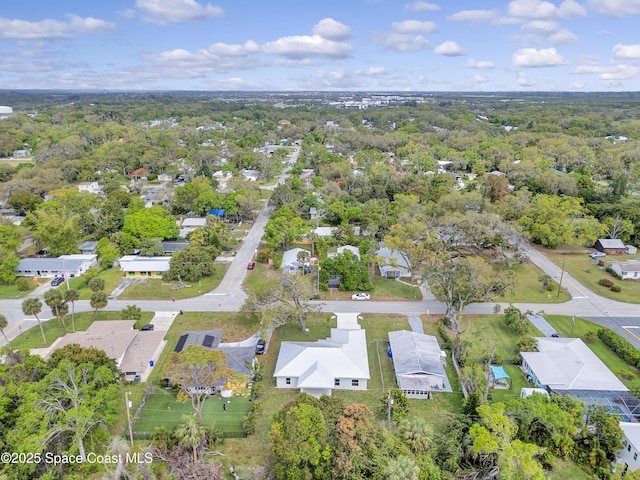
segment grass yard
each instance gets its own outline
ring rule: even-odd
[[[581,469],[574,463],[557,459],[552,471],[547,472],[549,480],[591,480],[596,478]]]
[[[37,324],[24,332],[11,342],[13,347],[17,349],[28,348],[43,348],[42,336],[39,327]],[[53,318],[50,320],[42,322],[48,345],[51,345],[58,338],[62,335],[62,329],[57,319]],[[75,323],[76,331],[85,331],[93,321],[93,312],[83,312],[75,314]],[[98,311],[96,321],[107,320],[121,320],[120,312],[116,311]],[[139,323],[143,324],[148,323],[153,317],[153,312],[142,312],[142,318]],[[65,317],[65,323],[68,333],[72,333],[72,319],[70,314]],[[45,304],[42,309],[49,309]],[[34,318],[32,315],[26,318]]]
[[[120,284],[123,278],[122,272],[117,268],[110,268],[100,272],[99,277],[103,279],[105,283],[104,292],[108,295]],[[86,285],[85,277],[74,277],[69,279],[69,285],[71,289],[75,289],[79,291],[81,300],[89,300],[93,292]],[[57,287],[63,290],[67,290],[66,282]]]
[[[175,392],[171,389],[164,389],[157,386],[154,391],[148,398],[133,428],[136,438],[150,438],[153,434],[156,427],[163,427],[169,431],[173,430],[177,426],[184,423],[183,416],[194,416],[194,411],[190,401],[182,403],[177,402]],[[251,402],[248,396],[241,396],[228,399],[218,397],[209,397],[204,404],[202,415],[203,419],[203,425],[216,428],[227,434],[238,436],[243,434],[243,418],[251,408]],[[222,409],[225,403],[227,407],[226,412]]]
[[[123,293],[117,297],[123,300],[168,300],[173,298],[182,299],[193,298],[216,288],[225,274],[229,264],[216,264],[214,274],[208,277],[204,278],[199,282],[187,282],[188,287],[172,290],[174,283],[167,283],[160,279],[149,279],[144,283],[136,283],[127,287]]]
[[[536,247],[550,259],[560,267],[564,264],[565,270],[573,276],[576,280],[595,293],[604,297],[624,302],[640,304],[640,282],[628,280],[625,281],[619,280],[604,270],[611,261],[625,261],[639,256],[637,255],[622,255],[608,256],[601,259],[604,263],[605,267],[600,267],[597,260],[592,260],[587,254],[562,254],[551,250],[547,250],[540,247]],[[615,285],[621,286],[621,292],[613,292],[609,289],[598,284],[598,281],[604,278],[613,281]]]
[[[25,291],[20,291],[15,284],[11,285],[0,284],[0,299],[16,299],[24,297],[33,291],[36,287],[36,285],[30,282],[29,285],[29,290]],[[40,279],[41,284],[47,283],[48,280]]]
[[[592,342],[585,342],[589,347],[622,382],[630,389],[633,387],[640,388],[640,372],[635,368],[629,365],[621,359],[596,337]],[[595,335],[600,326],[596,324],[580,318],[576,318],[572,333],[571,321],[572,317],[568,316],[554,315],[545,315],[545,319],[560,333],[568,337],[573,336],[584,340],[588,333],[591,332]]]
[[[513,293],[508,293],[497,300],[502,302],[517,303],[525,302],[530,303],[559,303],[571,300],[571,297],[563,288],[558,296],[558,284],[553,282],[554,289],[550,291],[543,290],[542,285],[539,279],[543,272],[536,265],[529,261],[524,264],[516,264],[509,269],[514,272],[516,277],[516,286]]]
[[[418,286],[412,286],[405,283],[396,281],[392,279],[386,279],[376,275],[374,282],[374,291],[370,293],[373,301],[422,301],[422,294]],[[320,292],[320,300],[351,300],[351,297],[354,292],[340,291],[333,290],[326,292]]]

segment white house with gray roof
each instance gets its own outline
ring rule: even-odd
[[[82,276],[90,268],[97,264],[97,255],[93,254],[86,255],[76,254],[71,254],[67,255],[63,255],[57,258],[27,258],[21,259],[17,269],[17,276],[34,277],[47,277],[66,276],[73,277]]]

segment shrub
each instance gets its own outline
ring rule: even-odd
[[[31,286],[31,282],[26,278],[25,277],[21,277],[16,280],[16,285],[19,291],[24,292],[30,290]]]
[[[620,358],[630,365],[640,369],[640,351],[637,349],[629,342],[621,336],[610,330],[602,328],[598,330],[597,335],[600,340],[606,345]]]
[[[614,283],[610,280],[605,278],[603,278],[598,281],[598,284],[604,287],[609,288],[613,287]]]
[[[438,329],[438,333],[441,338],[442,342],[442,346],[444,349],[451,350],[453,349],[453,344],[448,334],[445,329],[441,326],[439,324]]]
[[[617,285],[615,285],[610,288],[611,291],[616,293],[621,292],[621,287]]]
[[[583,341],[588,344],[591,343],[593,343],[597,338],[596,334],[593,331],[589,330],[582,338]]]

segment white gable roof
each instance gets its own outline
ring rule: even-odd
[[[329,338],[315,342],[282,342],[280,351],[273,377],[293,377],[298,378],[298,387],[307,388],[334,388],[334,378],[370,379],[365,330],[355,329],[346,330],[333,328]]]
[[[629,442],[634,446],[636,450],[640,450],[640,423],[620,422],[619,424]]]
[[[169,270],[171,257],[153,257],[129,256],[120,258],[120,270],[124,272],[163,272]]]
[[[541,384],[556,390],[594,390],[629,391],[626,387],[587,346],[578,338],[535,337],[538,343],[538,352],[521,352],[521,356],[531,368]]]
[[[302,251],[307,252],[310,256],[310,251],[300,248],[294,248],[284,252],[281,264],[281,268],[285,268],[291,265],[298,263],[298,259],[297,257],[299,252]]]

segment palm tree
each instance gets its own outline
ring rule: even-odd
[[[60,308],[64,301],[63,295],[61,291],[57,289],[50,289],[45,292],[44,298],[45,302],[52,310],[62,328],[62,335],[66,335],[66,326],[64,322],[63,316],[61,315]]]
[[[192,447],[193,453],[194,463],[198,462],[197,453],[197,448],[201,446],[204,443],[206,434],[205,428],[199,425],[194,416],[183,416],[184,423],[178,426],[174,431],[174,435],[178,441],[179,444],[188,447]]]
[[[386,478],[389,480],[418,480],[419,468],[411,458],[403,455],[399,455],[388,462],[386,470]]]
[[[429,448],[432,435],[432,432],[430,427],[422,417],[415,417],[411,419],[405,419],[401,422],[400,429],[402,438],[412,451],[417,454],[425,454]]]
[[[88,287],[94,292],[102,291],[105,287],[105,283],[103,279],[99,277],[95,277],[88,281]]]
[[[33,315],[38,322],[41,332],[43,340],[44,346],[48,347],[42,323],[37,315],[41,312],[43,304],[39,299],[35,298],[27,298],[22,304],[22,310],[25,315]]]
[[[0,314],[0,331],[4,337],[6,341],[9,346],[11,345],[10,342],[5,333],[4,330],[8,325],[8,323],[7,319],[4,315]]]
[[[97,291],[92,294],[90,298],[90,303],[91,307],[95,309],[93,319],[95,322],[96,318],[98,309],[103,308],[107,306],[108,302],[107,294],[101,291]]]
[[[72,320],[72,332],[75,332],[75,301],[79,300],[80,294],[79,296],[79,291],[74,289],[64,291],[64,298],[65,302],[70,302],[72,306],[72,314],[71,312]]]

